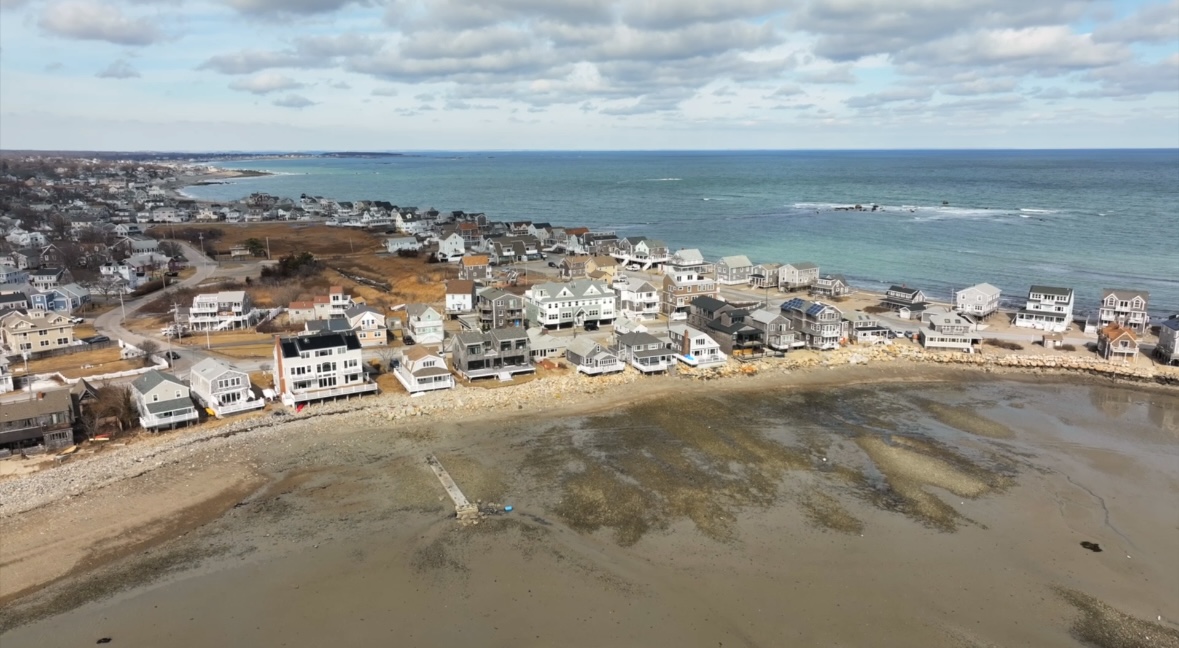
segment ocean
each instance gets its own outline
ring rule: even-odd
[[[1009,303],[1017,303],[1033,283],[1075,288],[1078,314],[1094,310],[1104,288],[1148,290],[1155,318],[1179,312],[1179,150],[1166,150],[968,151],[635,152],[515,152],[425,153],[386,158],[312,158],[225,162],[222,167],[272,171],[277,175],[185,189],[186,193],[201,200],[228,201],[260,191],[296,199],[303,193],[341,200],[387,200],[398,205],[484,213],[495,220],[526,220],[613,230],[624,236],[643,235],[663,240],[673,247],[698,247],[710,258],[743,253],[755,262],[816,262],[824,273],[842,273],[859,288],[880,289],[897,282],[920,288],[935,298],[948,298],[954,290],[983,281],[1000,287]],[[859,204],[865,211],[841,210]]]

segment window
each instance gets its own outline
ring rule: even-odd
[[[317,350],[315,353],[315,357],[321,357],[330,356],[332,353],[332,349],[326,349],[322,350]]]
[[[158,394],[153,394],[152,397],[152,402],[157,402],[159,401],[159,397]]]
[[[355,359],[351,359],[344,362],[344,368],[353,368],[358,367],[359,361]]]
[[[321,377],[318,382],[318,386],[321,388],[328,388],[336,386],[337,381],[335,376],[327,376],[325,377]]]

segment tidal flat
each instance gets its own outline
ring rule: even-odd
[[[1174,523],[1179,492],[1179,394],[1059,380],[1055,383],[996,380],[810,388],[794,385],[716,390],[706,384],[546,420],[524,418],[432,424],[428,429],[349,429],[325,423],[319,434],[295,434],[280,444],[243,441],[239,460],[268,480],[202,526],[7,602],[0,618],[5,647],[89,645],[108,636],[114,645],[420,645],[589,646],[612,645],[896,645],[1179,646],[1179,532]],[[445,464],[469,498],[514,507],[466,528],[456,524],[451,504],[422,459],[432,452]],[[150,478],[177,486],[202,480],[202,468],[164,467]],[[119,515],[121,500],[115,491],[90,495],[91,515]]]

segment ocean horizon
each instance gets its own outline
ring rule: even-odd
[[[1075,288],[1078,314],[1094,310],[1104,288],[1148,290],[1155,319],[1179,312],[1179,236],[1171,234],[1179,223],[1179,149],[891,149],[887,150],[579,151],[413,151],[368,152],[374,157],[234,159],[214,164],[224,167],[268,171],[274,175],[185,188],[185,193],[199,200],[229,201],[260,191],[296,199],[303,193],[338,200],[387,200],[397,205],[484,213],[495,220],[528,220],[661,238],[673,248],[698,247],[710,258],[745,253],[753,262],[816,262],[824,273],[841,273],[860,288],[878,289],[902,282],[945,300],[958,288],[986,281],[999,287],[1011,303],[1018,303],[1033,283]],[[865,211],[844,211],[859,204]]]

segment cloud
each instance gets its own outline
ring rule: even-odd
[[[374,96],[394,97],[399,95],[398,89],[393,87],[379,87],[372,90],[371,93]]]
[[[806,93],[798,84],[787,84],[782,86],[781,86],[765,98],[780,98],[791,97],[801,95],[805,95]]]
[[[1172,1],[1147,6],[1122,20],[1100,27],[1093,32],[1093,39],[1097,42],[1148,43],[1174,43],[1179,40],[1179,0]]]
[[[296,37],[291,48],[284,50],[245,50],[212,56],[199,65],[198,69],[212,70],[225,74],[248,74],[272,68],[289,68],[310,69],[336,67],[341,57],[372,53],[380,49],[381,41],[375,37],[348,33],[335,36]]]
[[[283,14],[306,15],[321,14],[334,12],[348,5],[354,4],[357,0],[227,0],[227,4],[243,14],[258,15],[276,15]]]
[[[351,89],[352,86],[346,82],[342,81],[335,81],[331,82],[328,82],[328,86],[332,88],[337,89],[346,90]]]
[[[274,100],[271,103],[276,106],[288,108],[301,109],[315,104],[315,102],[305,97],[295,94],[290,94]]]
[[[97,0],[66,0],[46,5],[38,23],[44,31],[60,37],[78,40],[97,40],[125,46],[145,46],[161,41],[164,37],[149,19],[128,17],[115,5],[102,3]]]
[[[262,73],[252,77],[235,80],[227,86],[234,90],[248,92],[253,94],[262,95],[273,92],[290,90],[305,87],[302,83],[288,77],[275,73]]]
[[[759,19],[785,11],[785,4],[779,0],[728,0],[721,2],[706,0],[646,0],[627,7],[623,10],[623,17],[628,24],[659,29],[673,28],[695,23],[713,23],[736,19]]]
[[[938,88],[939,93],[947,95],[962,96],[985,95],[1013,91],[1019,83],[1013,78],[973,78],[973,79],[958,81],[943,85]]]
[[[932,98],[932,92],[929,88],[911,87],[899,87],[880,92],[848,98],[844,103],[851,108],[873,108],[891,103],[907,101],[924,101]]]
[[[60,70],[64,67],[62,63],[58,61],[54,61],[56,62],[51,62],[45,65],[44,71],[48,72],[52,72]]]
[[[137,78],[141,76],[139,72],[133,68],[127,60],[123,59],[117,59],[111,63],[105,68],[96,73],[96,77],[103,78],[120,79]]]
[[[1017,29],[987,29],[936,40],[909,49],[897,55],[898,63],[913,62],[931,66],[957,66],[973,68],[999,66],[1041,75],[1057,74],[1069,71],[1101,67],[1122,62],[1132,57],[1130,51],[1120,44],[1106,43],[1095,43],[1089,35],[1076,34],[1066,26],[1046,26]]]
[[[852,84],[858,81],[850,64],[839,64],[821,68],[801,71],[795,75],[798,80],[806,83],[823,84]]]
[[[1079,96],[1100,97],[1123,97],[1161,93],[1179,93],[1179,52],[1161,61],[1154,63],[1130,62],[1089,72],[1084,79],[1101,84],[1098,89],[1079,92]]]

